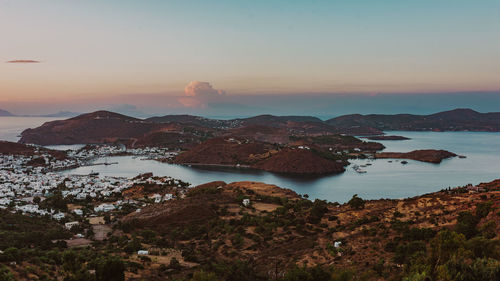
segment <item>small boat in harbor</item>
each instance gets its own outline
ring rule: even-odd
[[[359,165],[354,165],[353,167],[353,171],[354,170],[358,173],[367,173],[367,172],[366,170],[362,170]],[[363,166],[365,165],[360,165]]]
[[[90,175],[88,176],[98,176],[99,174],[99,172],[90,171],[92,172],[88,174]]]

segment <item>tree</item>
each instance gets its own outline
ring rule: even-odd
[[[356,194],[354,194],[352,198],[348,201],[348,204],[351,208],[356,209],[363,209],[365,204],[365,201]]]
[[[311,222],[312,223],[316,224],[320,222],[323,216],[328,210],[326,201],[322,200],[316,199],[313,204],[311,210],[310,216],[309,219]]]
[[[215,273],[210,272],[206,272],[202,270],[202,271],[195,272],[193,275],[193,278],[190,279],[190,281],[217,281],[219,280],[216,275]]]
[[[465,238],[463,234],[459,234],[450,230],[446,229],[439,232],[435,238],[431,242],[431,250],[432,248],[431,257],[434,265],[437,266],[442,264],[448,260],[455,254],[460,250],[463,250],[465,245]]]
[[[301,267],[296,266],[289,271],[284,275],[283,281],[331,281],[332,279],[331,273],[319,266],[311,267],[305,267],[307,266]]]
[[[457,222],[456,227],[456,231],[465,235],[466,238],[469,239],[476,235],[477,231],[476,227],[479,222],[479,221],[478,217],[474,216],[471,212],[467,211],[463,211],[458,214]]]
[[[176,270],[178,270],[182,268],[182,267],[179,262],[175,257],[171,257],[173,258],[171,259],[169,264],[169,268]]]
[[[106,258],[102,258],[97,262],[96,267],[96,281],[124,281],[125,279],[124,270],[125,272],[125,266],[122,260],[118,257],[114,256],[111,256]]]
[[[82,264],[79,259],[78,255],[73,251],[65,251],[63,255],[63,267],[66,271],[71,273],[75,273],[80,269]]]
[[[491,205],[492,207],[493,203],[492,201],[487,201],[489,202],[484,202],[477,204],[476,209],[476,215],[479,219],[483,218],[487,216],[491,210]]]
[[[9,268],[5,267],[4,265],[0,265],[0,281],[13,281],[15,280],[14,277]]]

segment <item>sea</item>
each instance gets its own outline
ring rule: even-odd
[[[131,156],[108,157],[107,161],[119,163],[114,165],[84,167],[60,172],[64,174],[88,174],[92,171],[99,172],[101,176],[133,177],[141,173],[150,172],[158,176],[171,176],[196,185],[212,181],[224,181],[228,183],[238,181],[246,181],[263,182],[291,189],[300,194],[307,194],[310,198],[342,203],[346,202],[355,194],[365,199],[379,199],[383,198],[396,199],[411,197],[441,190],[446,188],[491,181],[500,178],[500,133],[480,132],[424,132],[390,131],[386,134],[404,136],[411,139],[400,141],[379,141],[386,146],[384,151],[399,152],[406,152],[418,149],[444,149],[466,157],[448,159],[439,164],[434,164],[408,160],[408,164],[403,165],[400,160],[383,159],[369,160],[352,160],[345,173],[335,175],[317,176],[292,176],[242,168],[202,168],[162,163]],[[13,117],[0,117],[0,140],[18,141],[18,135],[25,129],[36,127],[55,118]],[[367,165],[361,169],[368,171],[362,174],[356,172],[352,167],[354,165]],[[78,146],[51,146],[56,149],[69,149],[82,147]]]

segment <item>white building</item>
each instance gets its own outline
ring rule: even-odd
[[[79,225],[79,222],[77,221],[72,221],[74,222],[69,222],[65,223],[65,228],[69,230],[74,226]]]

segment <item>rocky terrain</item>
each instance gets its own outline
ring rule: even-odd
[[[244,139],[226,138],[213,138],[202,143],[194,147],[190,150],[179,154],[174,161],[174,163],[181,164],[198,164],[221,165],[225,165],[234,166],[238,164],[243,165],[249,165],[259,160],[260,157],[268,157],[272,152],[275,146],[261,142],[252,141],[248,141]]]
[[[81,221],[79,226],[70,230],[64,229],[64,224],[44,217],[32,217],[0,210],[0,231],[5,239],[0,240],[0,277],[4,280],[191,280],[257,281],[272,280],[290,281],[299,280],[313,281],[396,280],[497,280],[500,275],[500,180],[474,185],[469,185],[400,200],[364,200],[356,195],[345,204],[320,200],[312,201],[290,190],[259,182],[212,182],[185,190],[177,185],[157,183],[151,173],[138,176],[143,181],[122,191],[121,200],[142,200],[146,203],[153,194],[176,194],[173,199],[158,203],[140,204],[130,203],[99,217]],[[90,227],[93,231],[85,234],[85,238],[70,238]],[[50,201],[71,209],[74,203]],[[81,201],[78,205],[91,207],[91,202]]]
[[[297,266],[336,268],[332,274],[346,274],[345,279],[311,279],[316,280],[400,280],[404,276],[412,276],[413,257],[414,253],[435,255],[433,246],[453,229],[462,234],[465,240],[478,236],[490,237],[480,243],[489,243],[489,248],[482,248],[479,256],[493,258],[491,266],[499,271],[500,245],[498,239],[500,228],[500,218],[498,212],[500,205],[500,180],[477,186],[478,192],[462,187],[402,200],[378,200],[366,201],[356,196],[347,204],[341,205],[317,200],[313,202],[302,198],[292,191],[261,183],[249,182],[239,182],[228,184],[217,182],[206,184],[192,189],[184,199],[142,209],[123,218],[120,222],[137,233],[145,230],[152,231],[161,237],[167,237],[174,247],[182,251],[180,262],[182,270],[171,273],[174,279],[197,271],[213,272],[222,280],[274,280],[286,277],[289,270]],[[148,269],[129,276],[156,276],[155,265],[162,261],[153,259]],[[245,261],[232,274],[251,274],[241,279],[230,279],[231,265],[237,261]],[[246,207],[241,203],[243,198],[249,199],[250,205]],[[436,271],[428,271],[426,276],[438,275]],[[465,220],[466,215],[475,218],[472,222]],[[222,267],[230,272],[218,271]],[[457,245],[456,252],[461,247],[470,247]],[[287,280],[305,280],[301,279],[282,279]]]
[[[335,161],[327,159],[312,151],[303,149],[284,149],[269,157],[252,165],[253,168],[255,168],[271,172],[294,174],[325,174],[340,173],[345,171],[344,165],[348,165],[346,161],[339,160]]]
[[[425,162],[433,163],[438,164],[442,162],[442,160],[458,156],[451,152],[444,150],[436,150],[430,149],[428,150],[416,150],[409,152],[404,153],[400,152],[381,152],[375,154],[375,158],[380,158],[380,159],[384,158],[399,159],[408,159]]]

